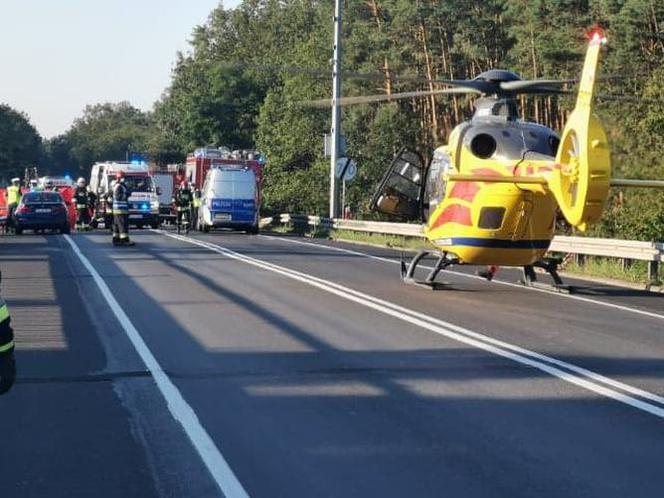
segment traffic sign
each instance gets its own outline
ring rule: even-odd
[[[346,169],[345,174],[343,180],[348,181],[352,180],[356,176],[357,172],[357,165],[355,161],[346,157],[342,157],[337,160],[336,166],[336,177],[340,178],[345,167]],[[349,164],[346,166],[347,162]]]

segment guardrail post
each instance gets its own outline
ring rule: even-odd
[[[650,261],[648,265],[648,279],[651,284],[653,284],[659,282],[659,277],[658,273],[659,267],[659,262],[655,260],[654,261]]]

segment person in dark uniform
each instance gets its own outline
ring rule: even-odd
[[[97,222],[96,218],[98,197],[92,190],[88,185],[87,189],[88,197],[88,211],[91,222],[90,229],[97,228]]]
[[[131,193],[125,182],[125,175],[123,171],[119,171],[116,175],[116,181],[112,191],[113,221],[113,245],[135,245],[130,239],[128,231],[129,225],[129,198]]]
[[[3,299],[0,296],[0,395],[4,394],[10,390],[14,383],[16,376],[16,367],[14,353],[14,339],[13,330],[11,326],[11,320],[7,306]]]
[[[178,190],[176,192],[173,201],[175,205],[177,213],[177,230],[179,234],[183,227],[188,234],[191,221],[191,211],[193,200],[193,194],[186,180],[181,182]]]
[[[76,228],[81,231],[90,229],[90,193],[87,188],[85,179],[81,177],[77,182],[77,186],[74,193],[74,202],[77,212]]]

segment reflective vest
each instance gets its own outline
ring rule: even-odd
[[[120,182],[114,186],[113,191],[113,214],[117,214],[121,215],[129,213],[129,203],[128,201],[130,194],[129,190],[127,186]]]
[[[20,188],[17,186],[12,185],[7,188],[7,204],[10,205],[14,204],[18,204],[19,201],[21,196]]]
[[[14,340],[13,331],[10,325],[11,320],[7,306],[4,300],[0,297],[0,356],[11,354],[14,349]]]

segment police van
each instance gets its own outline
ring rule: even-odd
[[[254,234],[258,233],[259,227],[259,195],[257,187],[256,175],[252,168],[240,165],[234,166],[213,166],[207,173],[201,193],[201,207],[199,211],[198,225],[203,232],[208,232],[212,228],[228,228],[242,230]]]
[[[158,194],[160,189],[155,184],[146,163],[141,162],[102,162],[93,165],[89,184],[92,191],[98,195],[99,202],[95,218],[96,222],[104,221],[106,228],[112,225],[112,187],[117,173],[122,170],[125,175],[125,183],[131,192],[129,199],[129,223],[138,227],[149,226],[153,228],[158,228],[160,223]]]

